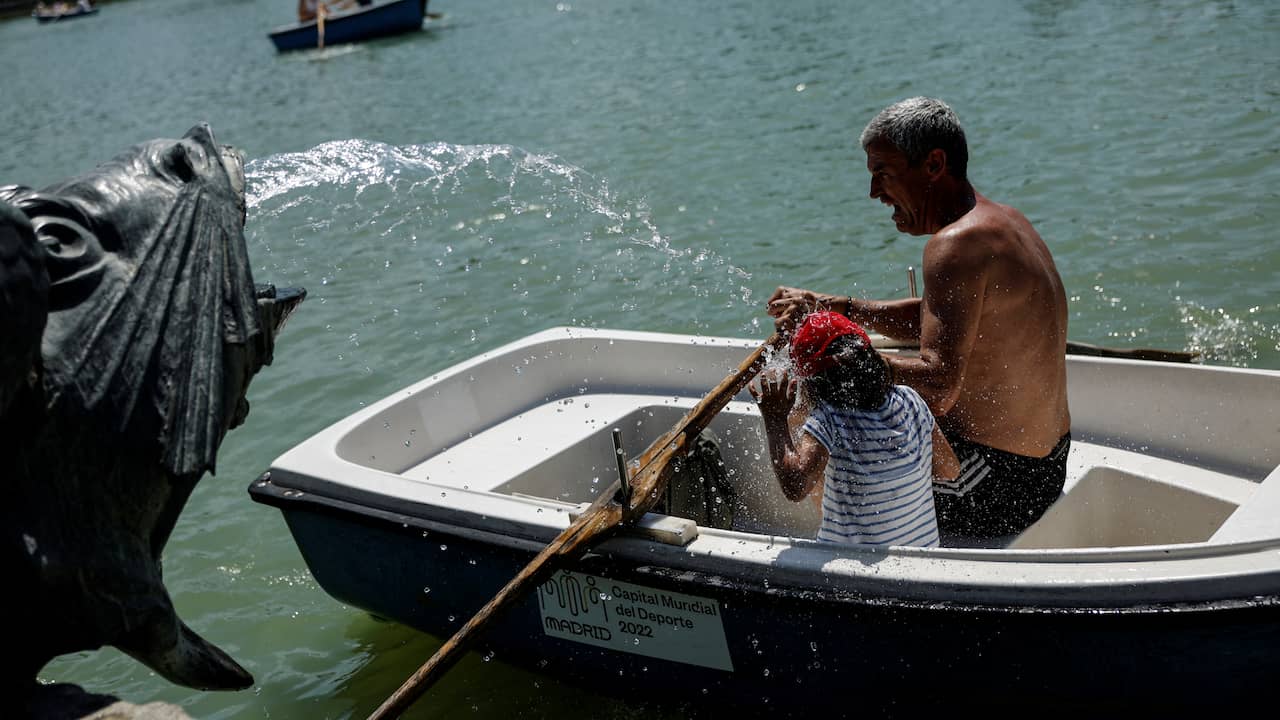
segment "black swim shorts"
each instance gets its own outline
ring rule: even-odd
[[[961,464],[961,475],[954,481],[934,482],[934,498],[939,525],[943,534],[975,538],[995,538],[1021,532],[1037,520],[1060,495],[1064,485],[1071,437],[1067,432],[1045,458],[1038,458],[1006,452],[962,439],[948,438]]]

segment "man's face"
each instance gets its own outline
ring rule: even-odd
[[[915,168],[909,167],[905,154],[887,142],[877,141],[869,144],[866,149],[868,170],[871,176],[870,187],[870,197],[893,207],[892,219],[900,232],[916,235],[928,234],[926,215],[930,180],[922,165]]]

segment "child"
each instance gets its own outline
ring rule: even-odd
[[[773,468],[786,497],[798,503],[822,483],[822,521],[818,540],[882,547],[893,545],[940,546],[932,492],[933,476],[955,477],[959,465],[924,401],[913,389],[893,384],[892,367],[876,352],[864,330],[844,316],[831,311],[808,314],[791,340],[791,356],[798,382],[790,380],[785,370],[776,370],[761,379],[761,389],[749,388],[762,410]],[[789,422],[799,386],[810,412],[799,433],[793,431]]]

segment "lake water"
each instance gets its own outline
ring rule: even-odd
[[[179,136],[201,120],[250,157],[248,239],[257,281],[306,286],[310,294],[279,340],[276,362],[253,381],[249,421],[222,444],[217,475],[200,483],[166,549],[165,578],[183,619],[246,665],[258,683],[243,693],[200,693],[173,686],[113,649],[53,661],[41,676],[132,699],[176,701],[196,718],[363,718],[431,654],[441,641],[367,616],[328,597],[313,581],[277,511],[250,501],[247,485],[288,447],[358,408],[452,363],[549,326],[572,325],[764,338],[771,327],[761,304],[778,283],[873,297],[906,293],[907,267],[918,265],[922,240],[895,233],[887,208],[872,200],[857,134],[878,108],[909,95],[938,95],[958,110],[971,144],[970,175],[980,192],[1025,211],[1054,251],[1071,301],[1071,338],[1106,345],[1196,349],[1211,364],[1280,368],[1280,121],[1280,5],[1271,2],[1010,0],[1003,2],[734,2],[437,0],[423,32],[361,45],[277,55],[265,33],[293,16],[290,0],[133,0],[104,4],[96,17],[45,26],[23,17],[1,23],[0,182],[41,186],[84,171],[142,139]],[[416,707],[412,717],[684,717],[686,708],[626,705],[506,665],[499,652],[491,661],[469,656]]]

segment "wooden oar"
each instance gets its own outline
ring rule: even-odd
[[[318,3],[317,12],[318,49],[324,49],[325,24],[325,20],[327,12],[323,3],[324,2]]]
[[[1066,351],[1067,355],[1073,355],[1136,359],[1152,361],[1182,363],[1191,363],[1201,355],[1198,351],[1169,350],[1148,348],[1109,348],[1081,342],[1068,341]]]
[[[1066,355],[1073,355],[1143,360],[1178,363],[1191,363],[1201,356],[1197,351],[1169,350],[1148,348],[1112,348],[1074,341],[1066,341]],[[919,350],[919,343],[915,340],[897,340],[881,336],[874,339],[873,344],[877,349]]]
[[[775,333],[743,361],[736,370],[714,388],[675,425],[630,463],[629,501],[624,505],[616,499],[622,482],[616,481],[599,495],[593,503],[469,620],[422,666],[369,716],[369,720],[398,717],[457,661],[480,632],[502,611],[536,587],[560,565],[581,555],[593,544],[608,537],[613,531],[642,517],[662,495],[676,460],[687,452],[693,441],[720,411],[765,366],[767,352],[782,345],[784,337]]]

